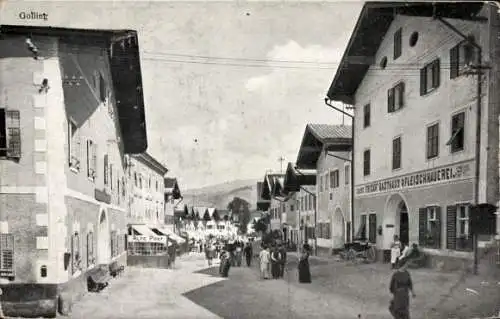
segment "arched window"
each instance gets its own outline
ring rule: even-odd
[[[95,264],[94,247],[94,238],[92,230],[87,233],[87,267],[88,267]]]
[[[71,238],[72,244],[71,242],[72,252],[72,272],[73,274],[80,270],[81,270],[81,262],[80,241],[79,234],[78,232],[74,232],[73,236]]]

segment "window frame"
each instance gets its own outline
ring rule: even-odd
[[[2,233],[0,236],[0,278],[15,278],[16,261],[15,257],[16,253],[15,246],[15,239],[14,234],[10,233]]]
[[[405,89],[405,82],[401,80],[391,87],[387,92],[387,112],[390,113],[394,113],[404,108],[406,100],[405,99],[406,90]]]
[[[466,74],[468,64],[478,64],[479,57],[477,49],[472,46],[467,40],[462,40],[450,49],[450,79],[454,79]],[[468,49],[471,52],[467,52]],[[469,57],[466,56],[469,54]]]
[[[351,165],[349,164],[345,164],[344,167],[344,181],[345,185],[349,185],[350,181],[350,169]]]
[[[4,148],[0,149],[0,158],[19,160],[22,154],[21,127],[20,111],[4,107],[0,109],[3,114],[3,123],[2,128],[4,132],[0,134],[0,138],[2,138],[5,144]]]
[[[463,110],[453,114],[451,117],[451,124],[450,122],[451,129],[451,133],[449,141],[447,143],[450,147],[450,151],[451,153],[455,153],[460,152],[465,150],[465,138],[466,118],[466,114],[465,110]],[[462,127],[456,128],[454,130],[454,119],[460,117],[458,116],[462,116],[462,122],[461,120]],[[461,146],[460,147],[455,144],[457,140],[455,139],[460,138],[461,142]]]
[[[394,137],[392,141],[392,170],[398,170],[402,168],[402,136],[400,135],[395,137]],[[398,144],[398,146],[395,145],[396,141]]]
[[[370,103],[363,105],[363,128],[367,128],[370,127],[371,123],[371,107]]]
[[[439,145],[440,141],[440,122],[438,121],[431,124],[427,125],[426,130],[426,159],[429,160],[434,159],[439,157],[440,149]],[[434,132],[437,134],[433,135],[430,134]]]
[[[441,73],[440,58],[436,58],[422,67],[420,70],[420,95],[423,96],[427,95],[436,90],[440,87]],[[428,80],[429,72],[432,74],[430,79],[432,83],[429,85]]]
[[[402,29],[401,27],[395,31],[393,37],[393,59],[394,61],[401,57],[402,53],[402,42],[403,44],[402,37]]]
[[[81,148],[81,142],[80,131],[77,126],[76,122],[70,118],[67,118],[68,130],[67,128],[68,140],[68,165],[73,172],[79,172],[81,167],[81,162],[80,158],[81,156],[80,152]]]
[[[371,150],[369,149],[365,149],[363,152],[363,176],[370,176],[371,172]]]

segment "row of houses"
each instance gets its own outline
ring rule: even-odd
[[[114,263],[127,265],[127,238],[164,236],[182,243],[182,238],[173,233],[174,208],[182,199],[177,180],[166,176],[168,169],[147,152],[148,144],[137,32],[130,30],[83,30],[43,27],[0,25],[0,286],[3,292],[2,305],[13,316],[54,316],[57,306],[56,298],[63,293],[72,299],[86,291],[87,274],[98,266]]]
[[[375,245],[380,259],[387,255],[395,234],[406,244],[418,243],[431,258],[431,263],[452,266],[468,264],[472,261],[471,205],[483,203],[499,206],[499,182],[500,28],[498,13],[494,5],[482,3],[424,3],[366,2],[363,8],[325,99],[325,105],[353,120],[350,125],[307,124],[295,163],[289,163],[285,174],[267,173],[258,186],[257,206],[271,215],[271,229],[281,230],[285,239],[300,242],[308,241],[320,252],[331,253],[353,239],[362,238]]]

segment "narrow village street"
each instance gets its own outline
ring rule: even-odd
[[[356,318],[360,313],[362,318],[381,319],[389,317],[387,308],[390,298],[388,283],[392,272],[387,264],[380,263],[356,265],[328,258],[311,257],[312,284],[298,284],[297,279],[297,259],[294,253],[289,255],[288,268],[284,279],[272,280],[260,280],[255,259],[251,268],[244,266],[231,268],[228,278],[221,278],[218,273],[218,265],[209,268],[202,254],[192,253],[179,258],[174,269],[149,269],[129,267],[122,277],[114,280],[101,293],[85,295],[72,309],[71,318],[239,318]],[[500,291],[497,282],[490,281],[486,286],[482,278],[472,276],[464,283],[456,285],[460,278],[460,272],[447,273],[424,269],[411,271],[417,296],[412,302],[412,318],[423,319],[454,318],[469,318],[491,315]],[[473,287],[475,282],[474,293],[466,292],[465,287]],[[475,310],[467,306],[468,300],[476,306]],[[450,317],[454,310],[461,316]],[[480,297],[483,302],[476,302]]]

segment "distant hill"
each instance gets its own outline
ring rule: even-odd
[[[258,180],[237,180],[214,185],[196,189],[186,190],[183,191],[184,203],[188,205],[215,207],[219,209],[226,209],[228,203],[235,197],[239,197],[249,202],[251,211],[256,208],[256,199],[257,194],[256,185]]]

